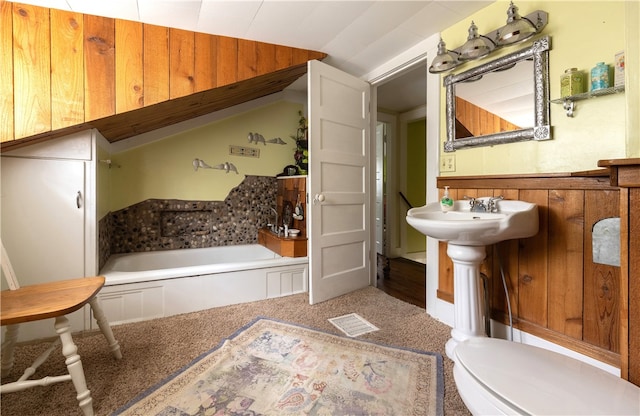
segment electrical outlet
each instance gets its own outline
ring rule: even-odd
[[[444,154],[446,155],[441,155],[440,162],[440,171],[443,172],[455,172],[456,169],[455,164],[455,155],[453,154]]]

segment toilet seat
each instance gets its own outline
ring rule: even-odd
[[[454,351],[455,359],[454,373],[462,398],[475,396],[478,392],[470,392],[474,388],[483,390],[483,396],[492,398],[496,408],[503,409],[505,413],[517,413],[539,415],[613,414],[620,415],[627,414],[640,415],[640,387],[598,368],[567,356],[540,348],[499,339],[485,338],[472,338],[458,344]],[[473,413],[473,406],[466,403]]]

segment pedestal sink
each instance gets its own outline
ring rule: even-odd
[[[538,213],[536,204],[513,200],[501,200],[495,202],[496,212],[472,212],[468,201],[456,201],[452,211],[442,212],[439,202],[408,210],[406,220],[411,226],[425,235],[448,243],[447,253],[454,265],[454,326],[451,332],[452,337],[446,344],[447,355],[453,359],[453,351],[458,343],[470,338],[485,336],[480,288],[480,266],[486,255],[486,246],[505,240],[530,237],[538,233]],[[489,198],[477,198],[485,206],[489,206],[488,202]]]

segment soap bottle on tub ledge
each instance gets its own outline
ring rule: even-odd
[[[441,200],[440,199],[440,204],[442,212],[446,212],[451,211],[454,209],[454,201],[449,195],[449,186],[445,186],[444,188],[445,188],[444,194]]]

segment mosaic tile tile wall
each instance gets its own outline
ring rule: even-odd
[[[224,201],[195,201],[151,199],[147,200],[107,215],[99,222],[99,262],[101,268],[111,254],[172,249],[182,249],[257,243],[258,231],[274,218],[271,209],[276,207],[277,183],[275,177],[261,176],[246,176],[243,182],[231,191]]]

